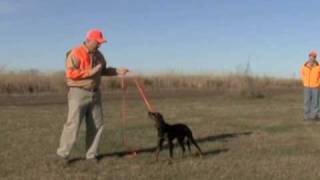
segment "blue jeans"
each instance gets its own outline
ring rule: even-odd
[[[319,89],[317,88],[311,88],[305,87],[304,90],[304,119],[314,119],[319,117]]]

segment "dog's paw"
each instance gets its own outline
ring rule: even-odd
[[[203,154],[199,154],[199,158],[202,159],[203,159],[204,155]]]

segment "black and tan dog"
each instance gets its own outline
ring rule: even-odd
[[[161,113],[157,112],[149,112],[148,114],[151,119],[155,121],[155,125],[157,129],[158,133],[158,143],[156,151],[156,160],[158,160],[158,157],[163,145],[164,141],[167,140],[168,142],[170,154],[170,159],[172,159],[173,155],[173,147],[174,149],[173,143],[173,139],[177,139],[178,142],[182,149],[183,155],[185,152],[185,147],[184,145],[185,141],[188,147],[190,153],[191,151],[190,143],[192,143],[197,149],[200,156],[202,156],[202,152],[200,148],[197,144],[193,137],[192,132],[185,124],[175,124],[171,125],[165,122],[165,121]]]

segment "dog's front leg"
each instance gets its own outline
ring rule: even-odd
[[[164,140],[164,138],[162,137],[158,139],[157,150],[156,148],[155,158],[157,162],[158,160],[159,154],[162,149]]]
[[[173,143],[173,139],[170,139],[169,137],[168,142],[170,154],[170,161],[173,157],[173,147],[174,149]]]

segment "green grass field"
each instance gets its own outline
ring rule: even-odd
[[[320,123],[308,123],[303,121],[303,101],[301,92],[278,92],[261,99],[250,99],[238,97],[231,97],[207,91],[162,91],[149,94],[155,107],[162,112],[169,123],[185,123],[191,127],[198,142],[206,155],[202,159],[195,155],[195,148],[191,155],[181,156],[181,151],[179,147],[175,147],[175,156],[172,164],[168,163],[168,149],[164,149],[160,155],[160,160],[156,163],[153,158],[153,151],[156,144],[156,132],[152,122],[147,117],[147,112],[141,100],[134,94],[128,98],[129,108],[128,123],[125,131],[123,131],[120,115],[121,97],[119,93],[108,93],[104,95],[105,132],[101,145],[102,158],[98,164],[93,164],[84,160],[84,145],[85,127],[83,123],[77,143],[72,153],[72,157],[77,159],[67,167],[63,167],[56,163],[55,154],[63,124],[66,120],[67,108],[64,96],[12,97],[2,97],[0,105],[0,179],[55,180],[59,179],[94,180],[114,179],[119,180],[139,179],[184,180],[204,179],[243,180],[255,180],[259,179],[272,180],[282,179],[299,180],[306,179],[311,180],[320,178]],[[122,155],[128,150],[122,143],[122,132],[130,139],[129,145],[137,149],[138,155],[131,159]]]

